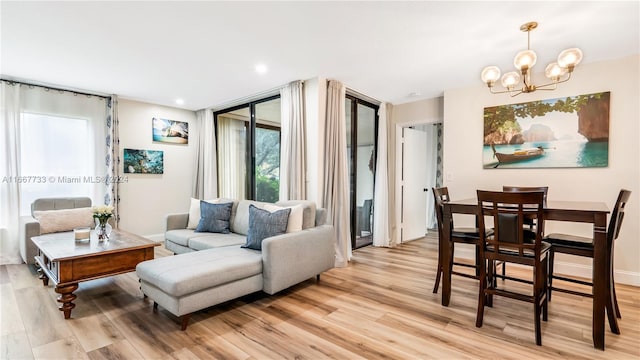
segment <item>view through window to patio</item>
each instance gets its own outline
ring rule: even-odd
[[[280,158],[280,126],[281,122],[280,113],[280,98],[269,101],[255,104],[256,123],[255,134],[255,199],[259,201],[271,202],[275,202],[279,200]]]
[[[278,96],[239,106],[216,113],[218,157],[218,171],[219,195],[226,198],[237,199],[250,199],[268,202],[276,202],[279,198],[280,152],[280,98]]]

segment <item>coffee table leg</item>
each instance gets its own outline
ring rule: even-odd
[[[57,301],[61,303],[59,310],[64,312],[64,318],[69,319],[71,314],[71,310],[76,306],[73,302],[77,297],[73,292],[78,288],[78,283],[71,284],[62,286],[56,286],[55,291],[61,295],[58,297]]]
[[[43,268],[39,268],[37,271],[40,273],[39,278],[40,279],[43,281],[43,285],[46,286],[48,286],[49,280],[48,276],[45,273],[42,269]]]

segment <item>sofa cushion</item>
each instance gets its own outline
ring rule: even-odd
[[[188,218],[188,222],[187,229],[196,229],[201,217],[200,202],[202,201],[191,197],[191,200]],[[209,203],[217,203],[215,204],[222,203],[233,202],[233,200],[226,199],[220,198],[214,198],[216,199],[205,200],[201,200]]]
[[[34,211],[34,217],[40,222],[40,233],[43,234],[70,231],[77,227],[92,227],[95,223],[93,219],[93,211],[91,207],[86,207],[84,208],[79,208],[55,210]]]
[[[311,228],[316,226],[316,202],[309,200],[288,200],[276,202],[276,205],[283,207],[298,205],[302,205],[303,209],[303,223],[302,228],[304,229]]]
[[[232,217],[231,230],[232,232],[243,235],[247,235],[249,227],[249,206],[253,205],[258,208],[263,209],[266,204],[269,203],[250,200],[240,200],[237,205],[236,209]]]
[[[225,284],[256,275],[262,273],[262,256],[260,252],[238,247],[224,247],[171,256],[163,257],[139,263],[136,268],[136,274],[140,279],[152,284],[168,294],[177,297]]]
[[[188,247],[192,249],[197,251],[220,247],[239,245],[242,245],[246,243],[246,236],[233,233],[226,234],[216,233],[205,233],[204,232],[205,236],[193,237],[189,239],[188,243]]]
[[[262,242],[266,238],[286,233],[288,220],[291,209],[287,208],[273,212],[250,205],[249,208],[249,230],[247,236],[246,244],[241,247],[257,250],[261,250]]]
[[[165,240],[184,246],[189,246],[189,241],[194,238],[207,236],[211,234],[206,232],[200,232],[196,233],[195,230],[183,229],[176,229],[165,232]]]
[[[200,201],[201,217],[197,227],[196,226],[195,232],[202,232],[229,233],[230,229],[230,220],[233,203],[212,204],[205,201]]]
[[[303,209],[302,205],[288,206],[279,206],[271,204],[267,204],[264,209],[272,212],[288,208],[292,209],[289,215],[288,222],[286,232],[288,233],[292,232],[301,231],[303,223]]]

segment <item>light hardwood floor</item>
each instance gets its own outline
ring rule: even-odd
[[[25,264],[0,266],[1,313],[0,354],[1,359],[256,359],[330,359],[423,359],[430,358],[453,359],[483,358],[526,359],[568,358],[585,359],[640,359],[640,288],[622,285],[616,286],[623,318],[620,322],[621,335],[612,334],[607,328],[605,352],[594,349],[591,340],[591,299],[555,292],[549,310],[549,321],[542,325],[542,347],[535,346],[532,305],[498,297],[494,301],[494,307],[486,309],[483,328],[475,328],[477,281],[454,276],[451,304],[447,307],[440,306],[440,294],[432,294],[437,257],[437,240],[432,236],[390,249],[368,247],[356,250],[349,266],[323,273],[319,282],[312,279],[272,296],[258,293],[195,313],[186,332],[181,332],[176,319],[161,308],[157,314],[152,313],[152,301],[143,299],[135,273],[82,283],[77,291],[78,298],[70,320],[64,320],[55,300],[57,295],[51,286],[45,287]],[[158,246],[156,256],[166,256],[171,253]],[[509,273],[524,275],[526,271],[513,267]]]

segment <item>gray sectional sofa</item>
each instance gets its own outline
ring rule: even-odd
[[[177,255],[141,262],[136,269],[143,293],[154,301],[154,310],[159,305],[182,319],[182,330],[186,329],[191,313],[236,298],[259,291],[272,294],[320,274],[334,267],[335,257],[335,233],[332,225],[326,225],[326,210],[317,207],[313,201],[299,200],[275,203],[280,207],[302,205],[302,230],[269,237],[263,240],[261,251],[241,247],[246,241],[249,228],[249,207],[266,208],[267,203],[247,200],[233,201],[230,223],[230,234],[197,232],[193,229],[188,229],[189,213],[171,214],[166,217],[165,247]]]

